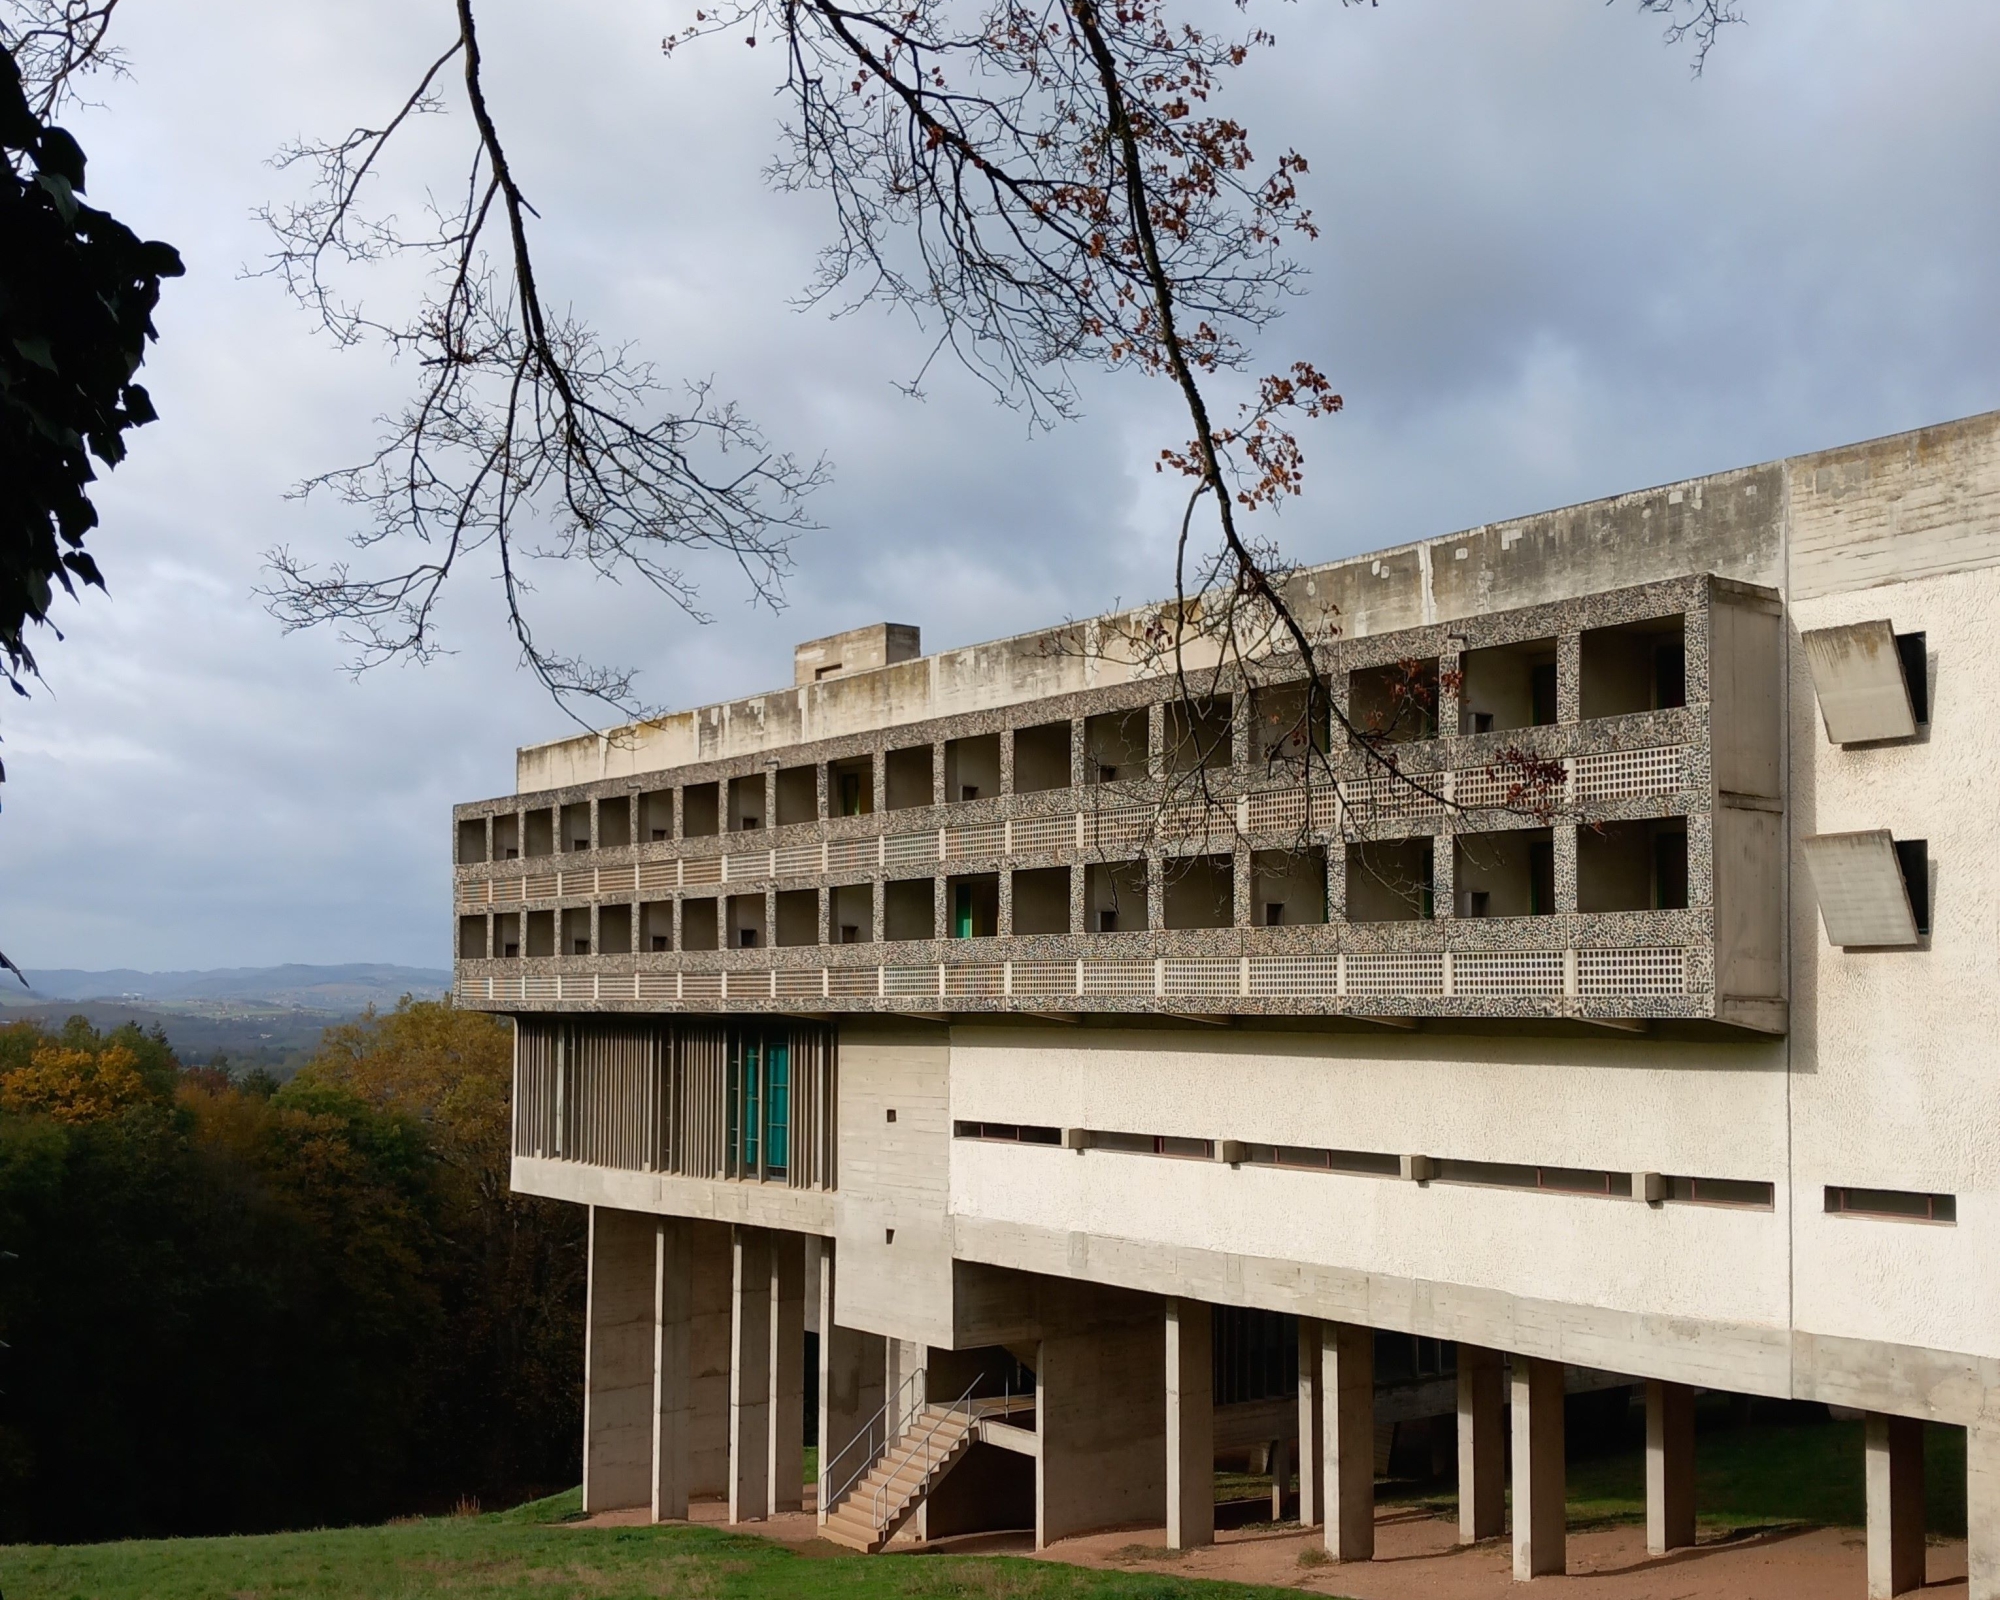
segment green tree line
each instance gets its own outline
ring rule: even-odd
[[[581,1210],[510,1193],[508,1184],[511,1036],[507,1024],[442,1003],[404,1001],[395,1011],[329,1029],[309,1063],[287,1084],[180,1065],[160,1031],[95,1030],[79,1017],[57,1032],[27,1021],[0,1028],[0,1426],[0,1539],[54,1541],[329,1525],[531,1494],[577,1481],[584,1257]]]

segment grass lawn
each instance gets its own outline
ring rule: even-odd
[[[704,1527],[596,1529],[562,1526],[578,1509],[575,1491],[503,1513],[399,1522],[382,1527],[247,1537],[126,1542],[70,1547],[0,1546],[0,1590],[10,1600],[540,1600],[659,1600],[859,1600],[1224,1600],[1270,1596],[1279,1591],[1142,1574],[1085,1570],[1009,1557],[806,1555],[774,1543]]]

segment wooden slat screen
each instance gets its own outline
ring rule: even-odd
[[[558,1019],[518,1018],[515,1037],[514,1152],[521,1156],[562,1159],[632,1171],[651,1171],[715,1179],[729,1176],[728,1061],[751,1028],[722,1022],[629,1020],[621,1018]],[[832,1189],[836,1182],[837,1039],[833,1029],[795,1022],[785,1032],[756,1028],[764,1038],[786,1040],[790,1068],[791,1156],[782,1181],[791,1187]]]

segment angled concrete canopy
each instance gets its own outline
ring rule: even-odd
[[[1886,829],[1808,837],[1801,841],[1812,876],[1829,942],[1843,947],[1912,946],[1920,942],[1916,921],[1890,832]]]
[[[1885,619],[1802,632],[1801,638],[1830,742],[1841,745],[1913,736],[1916,731],[1916,719],[1891,623]]]

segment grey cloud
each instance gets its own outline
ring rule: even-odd
[[[1348,412],[1313,429],[1309,492],[1276,525],[1291,552],[1313,559],[2000,404],[1995,181],[2000,15],[1984,0],[1938,0],[1913,24],[1902,11],[1752,1],[1698,83],[1631,7],[1534,0],[1503,7],[1391,0],[1379,8],[1273,7],[1281,47],[1252,66],[1242,102],[1263,151],[1305,150],[1324,238],[1302,251],[1312,279],[1257,354],[1315,359],[1347,394]],[[287,187],[263,162],[284,139],[380,116],[433,47],[422,6],[371,0],[313,8],[192,0],[130,17],[133,82],[100,85],[104,110],[77,117],[99,202],[183,247],[193,272],[169,292],[148,380],[164,414],[103,489],[100,549],[114,595],[87,599],[46,651],[50,692],[6,712],[0,946],[28,966],[171,967],[369,959],[436,965],[447,955],[448,804],[508,787],[513,747],[569,728],[515,667],[486,576],[469,573],[448,604],[455,656],[350,683],[335,639],[282,636],[251,598],[261,550],[280,541],[333,558],[348,527],[338,506],[285,500],[296,479],[364,453],[410,375],[324,346],[268,284],[235,275],[266,248],[249,212]],[[697,629],[645,591],[539,571],[540,625],[552,642],[642,664],[651,697],[678,705],[785,683],[794,640],[884,616],[921,623],[933,647],[988,637],[1166,590],[1177,489],[1151,462],[1184,432],[1168,396],[1135,377],[1084,378],[1085,419],[1038,436],[958,371],[936,369],[919,404],[893,388],[923,361],[923,331],[867,310],[838,320],[796,306],[824,219],[817,197],[774,194],[758,178],[774,146],[773,53],[724,41],[668,63],[656,51],[670,12],[624,0],[550,8],[489,0],[485,40],[511,145],[540,209],[544,273],[601,330],[632,337],[668,378],[712,376],[786,447],[835,462],[781,613],[752,608],[727,570],[702,568],[715,625]],[[408,217],[455,160],[462,127],[427,125],[384,194]]]

